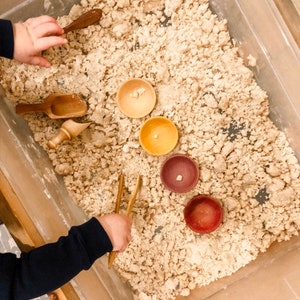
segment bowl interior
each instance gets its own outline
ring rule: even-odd
[[[223,210],[219,202],[211,197],[207,195],[199,195],[192,198],[187,204],[184,210],[184,218],[188,226],[194,231],[198,233],[209,233],[217,229],[221,223],[223,218]]]
[[[151,84],[147,81],[142,79],[130,79],[122,84],[119,89],[117,93],[117,103],[120,110],[127,116],[133,118],[141,118],[145,116],[150,113],[153,109],[156,103],[156,95],[154,89]]]
[[[195,187],[198,181],[199,177],[199,170],[198,166],[194,160],[187,156],[182,154],[176,154],[165,160],[162,166],[160,174],[161,180],[164,186],[171,191],[179,193],[183,193],[189,191]]]
[[[168,119],[164,117],[154,117],[149,119],[143,124],[141,128],[139,137],[140,143],[144,150],[150,154],[155,155],[163,155],[167,154],[173,150],[177,144],[178,140],[178,131],[176,126],[173,122]]]

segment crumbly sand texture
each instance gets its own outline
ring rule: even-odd
[[[55,150],[48,148],[47,142],[56,135],[63,120],[50,120],[46,115],[39,113],[24,116],[33,132],[35,140],[47,151],[56,172],[64,176],[64,182],[74,201],[90,216],[113,212],[118,184],[118,176],[121,171],[125,174],[125,188],[121,210],[125,210],[126,203],[134,189],[137,175],[142,174],[143,185],[133,210],[133,239],[125,252],[116,257],[115,266],[121,277],[129,282],[137,300],[170,300],[179,295],[188,295],[194,287],[206,285],[218,279],[231,274],[255,259],[260,252],[265,252],[272,242],[287,240],[298,233],[300,226],[300,194],[299,164],[283,133],[276,128],[269,118],[268,96],[257,84],[250,69],[244,64],[230,38],[225,20],[219,20],[210,10],[207,0],[194,1],[188,0],[143,1],[115,0],[82,0],[81,4],[73,7],[69,15],[60,17],[59,21],[64,26],[90,8],[100,8],[104,11],[100,23],[79,31],[68,33],[69,44],[48,50],[44,54],[53,64],[48,70],[2,59],[1,83],[12,103],[38,103],[51,93],[77,93],[85,99],[89,107],[87,115],[76,120],[80,122],[91,121],[91,125],[76,138],[64,142]],[[141,119],[131,119],[121,113],[116,103],[116,93],[121,83],[132,78],[144,78],[154,86],[157,96],[157,103],[151,114]],[[224,210],[224,220],[220,227],[210,234],[200,235],[193,232],[186,226],[183,217],[183,208],[190,198],[199,193],[211,195],[221,202]],[[139,144],[139,131],[142,124],[151,116],[165,116],[175,123],[179,132],[179,142],[170,155],[153,156],[146,153]],[[199,164],[200,178],[196,187],[190,192],[179,194],[168,191],[162,184],[160,178],[160,167],[164,160],[173,153],[187,154]]]

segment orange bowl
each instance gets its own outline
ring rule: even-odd
[[[218,201],[211,197],[207,195],[197,195],[190,200],[187,204],[184,209],[184,218],[186,223],[189,228],[195,232],[203,234],[212,232],[218,228],[221,223],[223,219],[223,210],[221,205]]]
[[[164,155],[170,152],[174,149],[177,144],[178,140],[178,131],[176,126],[173,122],[168,119],[164,117],[154,117],[147,120],[142,126],[140,130],[139,139],[140,143],[144,150],[150,154],[155,155]]]

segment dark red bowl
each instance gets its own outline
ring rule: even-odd
[[[161,180],[164,186],[169,190],[173,192],[182,193],[190,191],[191,189],[195,187],[198,181],[199,177],[199,168],[195,161],[186,155],[182,154],[175,154],[170,157],[164,161],[162,165],[160,174]]]
[[[186,223],[189,228],[195,232],[203,234],[212,232],[218,228],[221,223],[223,219],[223,210],[221,205],[218,201],[211,197],[207,195],[197,195],[190,200],[187,204],[184,209],[184,218]]]

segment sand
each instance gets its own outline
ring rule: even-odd
[[[90,216],[109,213],[114,210],[119,173],[124,172],[126,188],[123,197],[123,211],[134,188],[137,175],[142,174],[143,185],[132,212],[133,223],[132,240],[126,251],[116,258],[115,267],[123,279],[129,282],[137,300],[173,300],[179,295],[187,295],[197,286],[202,286],[233,273],[253,260],[270,246],[272,242],[287,240],[298,234],[300,226],[300,169],[296,158],[283,132],[277,129],[269,118],[269,100],[266,92],[259,87],[254,78],[250,66],[256,63],[252,58],[248,67],[238,53],[238,49],[232,42],[228,32],[225,20],[219,21],[209,8],[208,1],[112,1],[89,0],[73,7],[69,15],[58,18],[63,27],[87,9],[98,7],[104,11],[101,23],[67,35],[68,45],[48,50],[43,54],[53,63],[49,69],[23,65],[3,59],[1,81],[10,100],[14,103],[38,103],[51,93],[77,93],[87,102],[89,107],[87,115],[74,121],[93,123],[74,139],[62,142],[57,150],[49,149],[47,142],[56,135],[59,128],[64,120],[50,120],[46,115],[39,113],[25,116],[37,142],[47,151],[57,173],[63,175],[65,184],[73,199]],[[116,102],[116,93],[122,82],[132,78],[141,78],[150,82],[156,91],[157,103],[151,114],[139,119],[128,118],[119,109]],[[183,210],[186,203],[196,194],[208,194],[220,201],[224,210],[224,221],[217,230],[209,234],[201,235],[192,232],[186,225],[183,218]],[[200,179],[195,188],[187,193],[179,194],[168,191],[162,184],[160,178],[160,167],[164,160],[174,153],[186,154],[196,161],[200,169]],[[139,142],[139,129],[146,120],[154,116],[164,116],[173,121],[178,128],[179,140],[175,149],[167,155],[153,156],[144,151]]]

